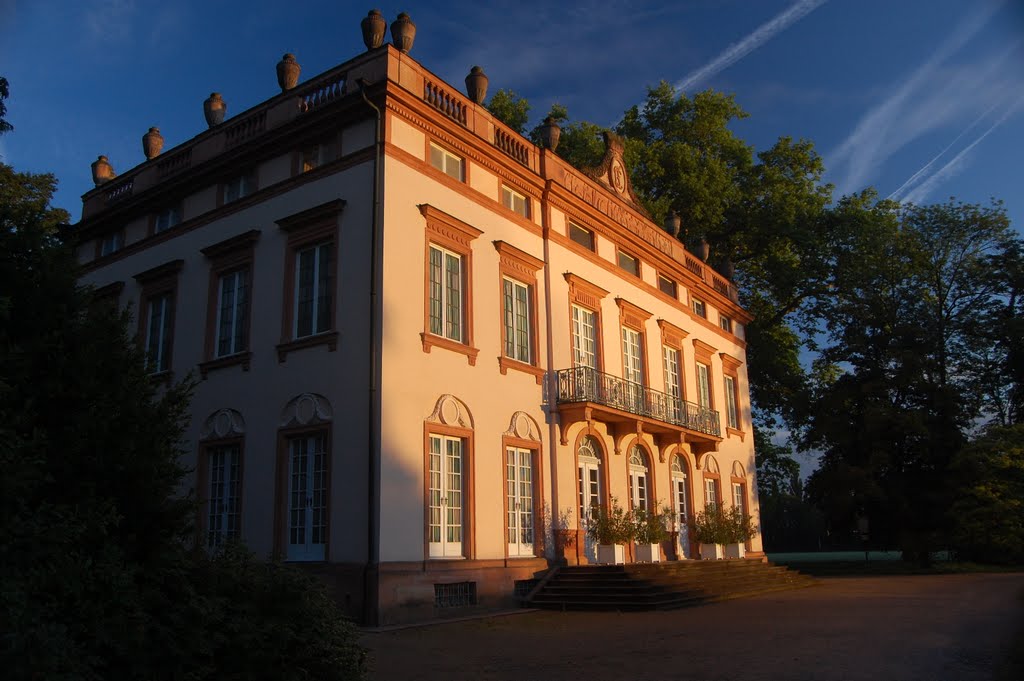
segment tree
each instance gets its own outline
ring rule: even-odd
[[[529,111],[531,107],[527,100],[521,97],[511,90],[499,89],[485,105],[493,116],[517,132],[525,135]]]
[[[189,382],[167,386],[153,381],[145,370],[142,352],[129,332],[129,315],[77,284],[78,269],[72,249],[61,240],[60,229],[68,214],[49,205],[56,181],[50,175],[22,174],[0,163],[0,467],[0,666],[8,679],[210,678],[306,679],[304,669],[318,679],[358,678],[360,659],[354,632],[322,590],[293,570],[232,555],[210,558],[192,550],[195,501],[181,493],[187,470],[179,463],[190,388]]]
[[[1001,206],[985,207],[954,202],[922,207],[873,202],[865,195],[841,201],[833,231],[831,294],[816,301],[814,309],[821,317],[828,340],[822,351],[808,426],[803,432],[803,446],[823,451],[821,468],[812,475],[808,491],[825,512],[834,532],[851,532],[862,514],[870,517],[873,536],[902,547],[906,557],[926,561],[929,551],[942,546],[948,539],[947,509],[954,499],[957,480],[950,475],[950,463],[965,444],[974,419],[982,413],[985,389],[973,370],[983,337],[978,335],[978,318],[1004,298],[1004,280],[991,266],[1016,244]]]
[[[3,134],[12,130],[13,130],[13,126],[8,122],[6,120],[6,103],[3,101],[9,97],[9,84],[6,78],[0,76],[0,134]]]
[[[1010,426],[997,425],[988,429],[954,458],[952,474],[961,480],[960,490],[950,510],[955,544],[962,558],[985,562],[1015,564],[1024,563],[1024,423]]]

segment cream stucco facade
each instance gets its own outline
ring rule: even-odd
[[[512,131],[411,58],[390,45],[376,48],[227,120],[87,193],[76,233],[85,282],[134,311],[158,381],[198,377],[187,436],[196,469],[199,541],[209,546],[237,536],[256,552],[306,564],[334,585],[341,603],[365,622],[389,623],[431,617],[447,606],[504,604],[555,561],[596,560],[579,522],[591,503],[675,505],[690,519],[711,496],[758,516],[743,327],[751,318],[736,303],[735,289],[637,208],[613,142],[603,167],[584,174]],[[660,548],[664,559],[697,559],[701,553],[682,531]],[[757,536],[745,548],[748,559],[764,556]],[[176,216],[164,230],[161,215],[170,208]]]

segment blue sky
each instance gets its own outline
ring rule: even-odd
[[[1017,0],[683,0],[667,3],[609,0],[605,2],[408,3],[379,6],[389,21],[406,10],[419,27],[412,55],[444,79],[460,86],[471,65],[480,64],[491,78],[491,91],[508,87],[531,100],[535,120],[555,101],[565,104],[574,118],[612,125],[629,105],[642,101],[646,87],[663,79],[692,91],[709,87],[733,93],[751,117],[735,125],[735,131],[758,149],[768,148],[780,134],[813,139],[840,194],[874,185],[882,195],[927,203],[954,196],[974,203],[1003,198],[1018,229],[1024,220],[1020,159],[1024,146],[1024,2]],[[201,102],[212,90],[223,93],[231,116],[277,93],[273,67],[284,52],[294,52],[307,79],[363,51],[358,24],[371,6],[340,2],[87,0],[0,0],[0,73],[11,82],[8,119],[17,129],[0,139],[0,157],[19,170],[55,173],[61,182],[55,202],[79,219],[81,194],[91,188],[89,164],[104,153],[120,173],[142,161],[141,137],[151,125],[160,127],[168,149],[205,129]]]

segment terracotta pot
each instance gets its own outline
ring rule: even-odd
[[[301,70],[301,66],[297,63],[293,54],[285,53],[276,67],[277,79],[282,92],[285,92],[295,87],[298,81]]]
[[[664,227],[666,232],[670,233],[673,237],[678,238],[681,225],[681,219],[677,212],[673,211],[670,211],[665,219]]]
[[[377,48],[383,45],[387,29],[387,23],[379,10],[373,8],[361,22],[361,27],[363,40],[368,50]]]
[[[559,143],[560,139],[561,128],[552,116],[545,118],[539,129],[540,138],[543,147],[555,151]]]
[[[486,97],[489,80],[483,70],[480,66],[473,66],[470,72],[465,79],[466,87],[469,98],[477,104],[482,104]]]
[[[214,92],[204,102],[204,114],[207,124],[211,128],[222,123],[226,115],[227,105],[220,93]]]
[[[147,133],[142,138],[143,150],[147,159],[153,159],[161,153],[164,143],[164,139],[157,127],[151,127]]]
[[[95,185],[98,186],[113,179],[116,175],[106,156],[100,155],[97,160],[91,164],[92,177]]]
[[[719,273],[727,279],[732,280],[735,274],[735,267],[731,259],[727,257],[720,264],[718,269]]]
[[[412,48],[416,33],[416,27],[407,13],[403,12],[398,15],[395,22],[391,24],[392,41],[395,47],[404,53],[408,53]]]

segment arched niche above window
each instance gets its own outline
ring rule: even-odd
[[[331,422],[333,418],[332,406],[327,398],[321,395],[312,393],[304,393],[294,398],[288,402],[282,411],[279,426],[283,428],[307,426]]]
[[[522,440],[541,441],[540,429],[536,421],[524,411],[516,411],[512,416],[510,420],[509,426],[504,435],[508,437],[514,437]]]
[[[223,408],[208,416],[201,427],[199,439],[202,441],[237,437],[245,434],[245,422],[240,412],[229,408]]]
[[[464,402],[450,394],[445,394],[439,397],[431,414],[426,418],[427,422],[469,429],[473,429],[473,419],[470,411]]]

